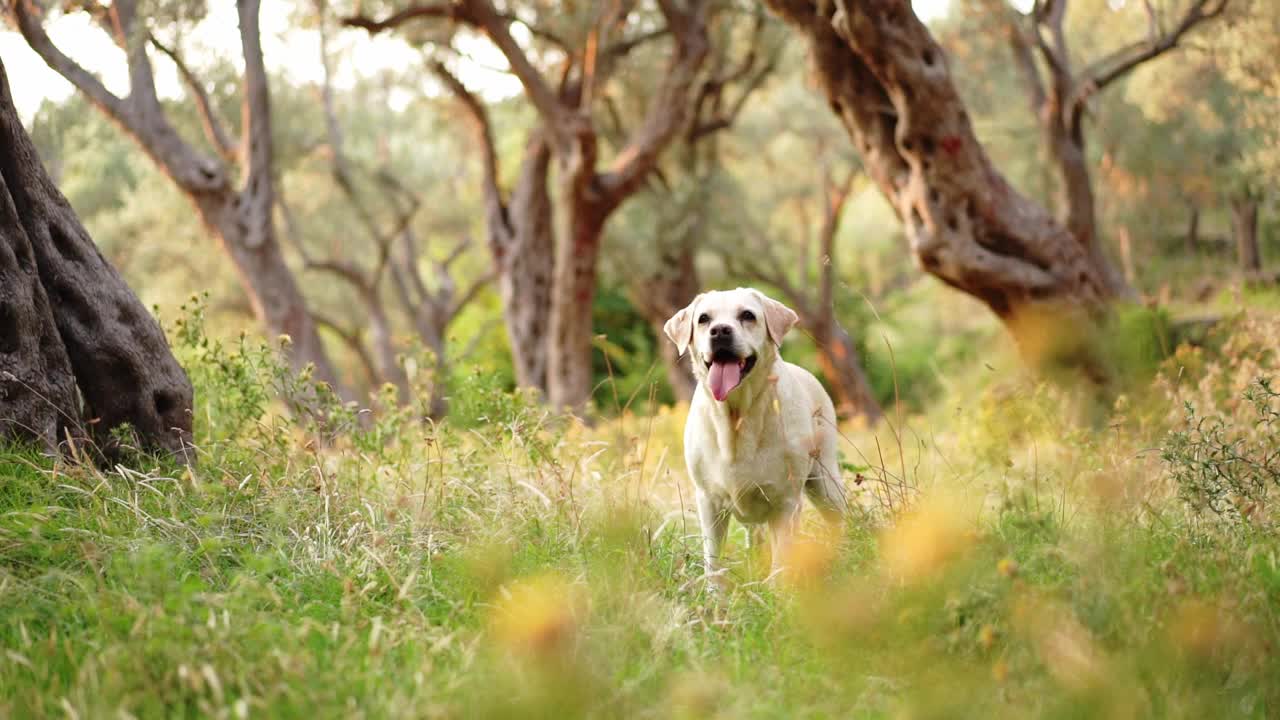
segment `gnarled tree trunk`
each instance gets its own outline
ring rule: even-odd
[[[113,431],[128,423],[144,448],[183,454],[191,439],[193,390],[185,373],[174,358],[159,325],[97,249],[63,195],[48,176],[17,116],[4,67],[0,62],[0,437],[33,439],[51,448],[68,434],[79,435],[87,424],[98,447],[110,457],[117,448]]]
[[[499,243],[491,241],[504,309],[504,316],[518,383],[521,387],[537,389],[545,397],[547,392],[548,340],[554,260],[554,218],[552,204],[547,185],[552,152],[541,132],[535,132],[527,146],[520,174],[506,210],[506,221],[489,219],[491,238],[496,225],[507,232]]]
[[[866,169],[903,221],[912,251],[923,268],[946,283],[980,299],[1004,321],[1026,352],[1040,353],[1044,334],[1043,314],[1087,318],[1098,313],[1115,291],[1088,249],[1038,205],[1015,190],[995,168],[975,137],[966,108],[950,79],[947,58],[905,0],[836,0],[820,3],[809,0],[768,0],[768,4],[809,39],[819,84],[862,155]]]
[[[564,228],[556,248],[549,321],[547,379],[547,398],[553,407],[576,410],[585,405],[592,392],[592,373],[593,305],[596,292],[599,255],[606,213],[586,195],[591,189],[570,187],[565,189]],[[587,180],[569,180],[570,184],[591,181]]]
[[[40,279],[34,253],[8,186],[7,173],[0,172],[0,440],[30,440],[52,449],[67,435],[81,433],[74,375]]]

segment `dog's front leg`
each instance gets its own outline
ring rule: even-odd
[[[759,569],[770,566],[770,549],[766,526],[762,524],[750,524],[748,528],[748,546],[752,563],[753,576]]]
[[[772,567],[769,579],[776,581],[781,575],[787,571],[787,564],[790,560],[792,542],[797,529],[800,516],[801,504],[798,502],[783,509],[773,518],[769,522],[772,556]]]
[[[717,506],[707,494],[699,491],[696,496],[704,549],[704,565],[705,573],[709,580],[712,591],[724,591],[728,585],[724,570],[720,563],[720,556],[728,525],[728,514]]]

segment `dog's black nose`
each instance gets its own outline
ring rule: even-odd
[[[711,326],[709,333],[712,339],[724,338],[726,340],[732,337],[732,326],[725,324]]]

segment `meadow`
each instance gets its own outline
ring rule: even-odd
[[[814,522],[788,577],[766,578],[763,559],[748,557],[742,527],[731,530],[732,590],[709,596],[701,575],[700,542],[679,446],[684,412],[626,400],[591,424],[561,418],[478,371],[453,389],[451,416],[439,425],[394,402],[362,413],[283,369],[277,347],[249,338],[216,341],[205,334],[198,304],[168,330],[197,390],[197,454],[189,466],[139,455],[114,469],[11,447],[0,454],[0,714],[7,717],[870,717],[1166,717],[1272,717],[1279,707],[1280,549],[1271,499],[1280,476],[1279,401],[1269,381],[1280,367],[1280,319],[1247,303],[1226,314],[1205,337],[1166,350],[1100,410],[1076,389],[1002,371],[991,356],[968,363],[926,404],[893,406],[875,431],[844,427],[843,471],[857,508],[841,538],[823,538]]]

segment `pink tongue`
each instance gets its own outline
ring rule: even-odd
[[[709,385],[713,395],[717,401],[723,401],[732,390],[739,384],[741,377],[741,366],[736,362],[713,362],[708,377]]]

